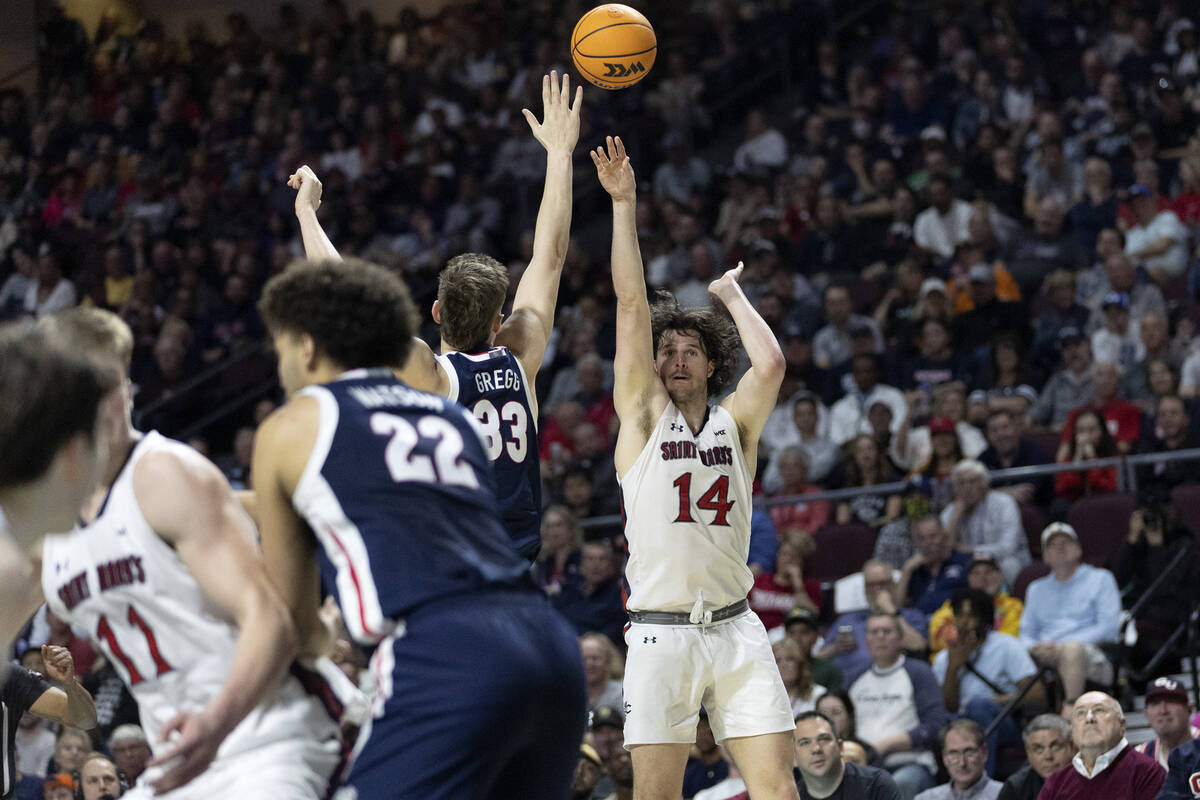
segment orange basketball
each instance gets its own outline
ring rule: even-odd
[[[631,86],[643,79],[654,64],[657,46],[655,32],[646,17],[636,10],[623,4],[611,3],[596,7],[582,16],[574,28],[571,41],[571,53],[576,68],[585,79],[601,88],[613,90]]]

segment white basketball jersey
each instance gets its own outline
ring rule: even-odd
[[[150,528],[142,515],[133,491],[133,472],[138,460],[150,451],[187,447],[151,432],[134,446],[93,522],[65,534],[47,534],[43,550],[42,585],[50,609],[77,629],[85,628],[126,683],[139,707],[142,726],[152,747],[158,748],[160,728],[181,711],[199,711],[217,695],[232,663],[238,630],[208,601],[177,553]],[[337,733],[332,719],[291,675],[237,726],[220,747],[217,758],[278,740],[310,735],[322,741]]]
[[[711,406],[700,433],[693,435],[682,413],[669,400],[644,449],[620,482],[625,516],[625,532],[630,555],[625,574],[630,593],[626,605],[631,610],[680,612],[711,611],[745,599],[754,579],[746,563],[749,549],[752,486],[733,415],[718,405]]]

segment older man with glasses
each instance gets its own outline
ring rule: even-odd
[[[1068,767],[1061,769],[1048,778],[1039,796],[1039,800],[1099,800],[1103,798],[1119,798],[1123,800],[1154,800],[1163,784],[1166,774],[1154,759],[1136,751],[1125,738],[1125,719],[1122,709],[1115,699],[1102,692],[1089,692],[1082,695],[1073,705],[1072,738],[1079,750]]]
[[[942,733],[942,759],[950,778],[949,782],[927,790],[918,795],[916,800],[996,800],[1002,787],[1001,783],[990,778],[986,773],[987,748],[983,729],[976,723],[970,720],[957,720],[949,725]]]

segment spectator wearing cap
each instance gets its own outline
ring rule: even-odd
[[[951,474],[954,487],[954,502],[941,512],[941,521],[957,549],[990,554],[997,559],[1004,577],[1009,583],[1013,583],[1022,569],[1030,563],[1031,559],[1023,529],[1017,501],[1008,494],[989,488],[990,478],[988,469],[979,460],[969,459],[958,462]]]
[[[852,388],[830,408],[830,438],[836,445],[844,445],[862,433],[870,431],[868,413],[874,404],[881,403],[889,409],[892,415],[889,425],[892,435],[897,432],[907,416],[907,404],[902,393],[893,386],[879,383],[879,361],[876,355],[863,354],[854,357],[851,366]]]
[[[1057,714],[1046,713],[1033,718],[1026,726],[1022,734],[1026,756],[1028,763],[1007,779],[997,800],[1035,800],[1048,777],[1069,764],[1076,751],[1071,739],[1071,724]]]
[[[931,748],[939,731],[947,722],[949,716],[944,709],[937,681],[927,661],[903,655],[901,628],[896,616],[876,611],[871,613],[866,622],[867,646],[870,656],[870,664],[856,673],[847,673],[848,693],[855,705],[855,732],[880,754],[882,766],[891,773],[905,798],[911,798],[918,792],[933,785],[937,767]]]
[[[686,206],[695,194],[705,192],[711,184],[711,171],[707,163],[690,152],[685,135],[680,131],[672,130],[665,135],[661,143],[666,159],[655,171],[653,177],[653,189],[656,201],[671,200]]]
[[[1072,411],[1064,425],[1060,442],[1060,454],[1069,444],[1073,435],[1077,416],[1086,408],[1091,408],[1099,411],[1107,429],[1114,441],[1118,452],[1127,454],[1138,439],[1141,423],[1141,412],[1136,406],[1120,397],[1121,376],[1119,365],[1110,361],[1097,359],[1093,369],[1094,398],[1091,402]]]
[[[1072,721],[1072,739],[1078,749],[1069,766],[1056,771],[1046,781],[1038,796],[1040,800],[1095,800],[1099,798],[1120,798],[1124,800],[1155,800],[1167,775],[1153,759],[1135,750],[1125,737],[1126,721],[1119,702],[1103,692],[1094,691],[1083,695],[1076,701],[1069,717]]]
[[[1027,589],[1021,624],[1020,638],[1037,664],[1056,668],[1062,680],[1067,705],[1082,694],[1086,679],[1106,685],[1112,681],[1113,667],[1099,645],[1116,641],[1120,627],[1121,599],[1115,579],[1109,571],[1083,563],[1081,547],[1075,529],[1066,523],[1054,522],[1042,532],[1042,560],[1051,568],[1051,574],[1033,581]]]
[[[966,396],[960,382],[941,385],[932,391],[932,417],[927,425],[910,429],[911,417],[892,440],[889,449],[889,456],[900,468],[920,472],[931,463],[935,452],[934,439],[938,434],[953,434],[963,456],[970,458],[978,457],[988,445],[978,429],[966,421]],[[928,397],[921,388],[907,395],[911,416],[914,408],[923,406],[928,409]],[[939,448],[945,453],[947,448]]]
[[[802,529],[781,529],[775,570],[758,575],[749,594],[749,606],[759,617],[768,630],[782,625],[786,613],[794,607],[801,606],[817,611],[820,603],[820,583],[814,579],[804,577],[804,563],[815,551],[815,545],[811,536]]]
[[[927,630],[928,619],[957,589],[966,585],[971,556],[965,552],[954,549],[952,539],[937,516],[930,515],[913,523],[912,536],[917,552],[905,562],[898,583],[898,589],[906,604],[924,614],[924,626],[921,630]]]
[[[1029,324],[1027,313],[1021,303],[999,299],[997,292],[994,268],[984,263],[976,263],[967,270],[971,297],[975,307],[953,318],[955,350],[972,354],[980,353],[998,332],[1012,332],[1025,341],[1028,337]]]
[[[1190,723],[1193,707],[1182,684],[1170,677],[1159,677],[1148,686],[1144,696],[1146,720],[1157,736],[1153,740],[1136,745],[1134,749],[1152,758],[1160,764],[1164,770],[1168,769],[1168,759],[1173,750],[1189,740],[1200,738],[1200,729]]]
[[[985,428],[988,447],[979,457],[980,462],[992,472],[1026,466],[1034,466],[1048,463],[1052,457],[1032,442],[1021,437],[1022,416],[1009,411],[999,410],[990,413],[986,419]],[[1053,480],[1048,476],[1035,476],[1028,478],[1009,478],[993,480],[992,485],[995,490],[1010,494],[1019,504],[1033,502],[1047,506],[1053,497]]]
[[[982,591],[992,598],[994,613],[992,630],[1015,637],[1019,635],[1020,621],[1023,609],[1022,601],[1008,594],[1004,589],[1005,579],[995,556],[977,550],[972,555],[967,582],[969,588]],[[947,600],[931,617],[929,632],[930,652],[935,656],[957,640],[958,633],[951,601]]]
[[[701,708],[696,732],[695,745],[685,765],[683,788],[683,798],[691,798],[700,792],[716,785],[729,778],[730,766],[721,747],[717,744],[705,709]]]
[[[1157,109],[1152,122],[1156,142],[1163,151],[1182,152],[1188,145],[1190,137],[1194,135],[1197,123],[1197,118],[1190,103],[1185,104],[1179,84],[1168,75],[1159,75],[1154,83],[1151,95],[1157,102]]]
[[[870,329],[875,354],[883,351],[882,335],[873,319],[853,313],[852,297],[846,286],[835,284],[825,289],[824,306],[826,325],[816,332],[813,342],[813,359],[818,366],[828,369],[849,359],[852,355],[850,338],[852,330]]]
[[[930,205],[917,215],[913,229],[913,240],[920,249],[937,259],[948,260],[953,257],[957,247],[968,240],[969,234],[968,224],[972,213],[971,204],[954,196],[950,178],[940,175],[933,175],[929,180],[928,189]]]
[[[1064,231],[1065,207],[1057,197],[1049,196],[1038,201],[1033,216],[1032,230],[1020,233],[1010,242],[1004,257],[1005,264],[1020,288],[1023,297],[1032,299],[1040,287],[1045,275],[1056,269],[1064,269],[1074,273],[1087,266],[1087,257],[1076,237]]]
[[[837,692],[842,689],[843,677],[841,670],[831,662],[814,654],[814,648],[819,638],[818,615],[813,609],[803,606],[797,606],[788,611],[784,619],[785,636],[796,642],[802,651],[808,655],[812,671],[812,680],[823,687],[829,692]]]
[[[798,447],[805,453],[807,460],[807,480],[817,485],[828,478],[841,459],[841,452],[828,436],[828,413],[818,397],[810,391],[803,390],[793,395],[790,400],[773,410],[764,429],[762,448],[769,443],[769,461],[762,480],[764,488],[768,493],[777,494],[784,484],[780,461],[789,447]]]
[[[126,785],[133,786],[144,770],[151,754],[146,735],[139,725],[126,724],[117,727],[109,737],[108,748],[113,757],[113,761],[124,776]]]
[[[1136,183],[1129,191],[1134,223],[1126,233],[1126,254],[1138,265],[1144,267],[1159,286],[1165,286],[1174,278],[1183,274],[1188,265],[1188,232],[1173,210],[1166,209],[1157,211],[1153,195],[1148,187]]]
[[[571,796],[572,800],[591,800],[603,774],[603,765],[602,760],[593,746],[585,742],[580,745],[580,757],[577,763],[572,782]]]
[[[1037,667],[1017,638],[994,630],[995,612],[992,598],[985,590],[966,587],[957,591],[950,600],[957,634],[955,641],[934,658],[933,671],[939,681],[946,710],[975,721],[986,730],[1025,685],[1036,678]],[[1020,731],[1014,719],[1008,715],[987,738],[987,772],[995,774],[997,747],[1018,741]],[[1022,705],[1036,705],[1044,700],[1044,686],[1039,683],[1030,689],[1023,700]]]
[[[1064,366],[1048,380],[1037,400],[1031,408],[1028,416],[1033,425],[1040,428],[1061,431],[1073,409],[1086,405],[1095,399],[1095,390],[1090,342],[1079,329],[1070,326],[1059,329],[1058,342]]]
[[[42,789],[44,800],[75,800],[76,781],[70,774],[62,773],[50,775],[42,784]]]
[[[1045,302],[1034,323],[1034,330],[1031,361],[1047,372],[1053,371],[1061,363],[1057,339],[1059,333],[1065,326],[1085,330],[1092,311],[1077,300],[1077,280],[1074,274],[1066,270],[1055,270],[1045,277],[1042,290]]]
[[[594,747],[602,762],[603,773],[593,796],[607,800],[632,800],[632,765],[628,752],[624,747],[624,716],[619,707],[601,706],[591,713],[589,725]]]
[[[1128,294],[1120,292],[1110,292],[1101,301],[1102,325],[1092,333],[1092,351],[1097,362],[1111,362],[1118,365],[1123,372],[1131,369],[1137,364],[1145,360],[1145,349],[1141,342],[1138,323],[1131,320],[1130,312],[1131,300]]]
[[[1133,319],[1140,319],[1147,313],[1154,312],[1166,319],[1167,315],[1165,300],[1159,287],[1151,282],[1138,282],[1134,265],[1129,256],[1121,251],[1108,256],[1105,262],[1105,283],[1097,287],[1094,293],[1084,303],[1092,310],[1085,330],[1089,332],[1102,327],[1104,322],[1104,312],[1101,306],[1104,299],[1111,292],[1120,292],[1128,295],[1130,299],[1130,314]]]

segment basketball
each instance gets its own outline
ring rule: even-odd
[[[585,79],[598,87],[613,90],[629,87],[643,79],[654,64],[657,46],[655,33],[647,18],[635,9],[622,4],[611,3],[596,7],[582,16],[574,28],[571,40],[571,53],[576,68]]]

